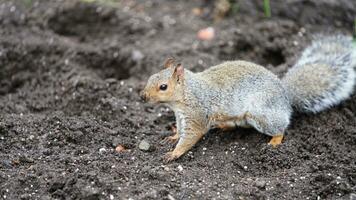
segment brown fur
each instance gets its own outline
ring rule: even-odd
[[[209,85],[214,86],[219,88],[227,86],[229,84],[239,82],[239,80],[247,76],[251,75],[255,75],[263,73],[267,71],[266,69],[256,64],[245,61],[235,61],[233,62],[225,62],[224,65],[218,65],[210,68],[204,71],[199,73],[207,82]],[[235,68],[236,69],[232,74],[231,70]],[[226,75],[229,74],[229,76]]]
[[[168,68],[173,66],[175,62],[175,59],[171,58],[170,58],[166,59],[166,60],[164,64],[164,68]]]
[[[157,82],[159,83],[155,85],[144,90],[144,94],[153,102],[160,102],[171,101],[173,96],[174,96],[175,90],[175,88],[177,84],[175,76],[173,75],[171,79],[168,80],[168,82]],[[162,84],[167,84],[168,86],[167,90],[165,91],[161,91],[160,89],[160,85]]]
[[[177,145],[173,151],[169,152],[165,155],[165,160],[168,162],[174,160],[178,158],[189,150],[202,138],[205,133],[200,130],[195,130],[191,129],[192,133],[191,131],[190,133],[185,135],[185,136]]]

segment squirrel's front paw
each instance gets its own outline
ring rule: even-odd
[[[171,151],[171,152],[166,153],[164,157],[163,158],[164,162],[168,163],[166,162],[170,162],[174,160],[175,160],[181,156],[175,153],[173,152],[175,151]]]

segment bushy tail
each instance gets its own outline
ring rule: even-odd
[[[300,111],[305,112],[319,112],[339,103],[343,100],[347,99],[352,93],[354,89],[356,74],[355,70],[356,66],[356,48],[353,43],[351,37],[341,35],[321,37],[313,42],[309,47],[305,49],[297,63],[290,69],[282,80],[288,89],[293,106]]]

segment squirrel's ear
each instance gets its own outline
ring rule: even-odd
[[[173,65],[175,61],[175,59],[173,58],[170,58],[166,59],[166,60],[164,64],[164,67],[165,69],[170,67],[173,66]]]
[[[178,65],[175,67],[173,76],[177,78],[177,81],[179,81],[183,79],[184,75],[184,66],[183,68],[182,64],[178,63],[180,64],[176,64]]]

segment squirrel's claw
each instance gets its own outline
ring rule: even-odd
[[[177,129],[176,124],[172,124],[174,125],[171,125],[171,129],[174,134],[177,134],[178,133]]]
[[[167,163],[172,161],[178,158],[179,158],[180,155],[176,155],[173,151],[166,153],[163,158],[164,162]]]
[[[163,144],[168,144],[166,143],[175,144],[177,143],[179,139],[179,135],[177,129],[175,125],[172,125],[171,127],[172,131],[174,134],[173,136],[169,136],[164,138],[160,143]]]
[[[179,137],[175,135],[173,136],[169,136],[164,138],[160,143],[163,144],[168,144],[166,143],[174,144],[178,142]]]

